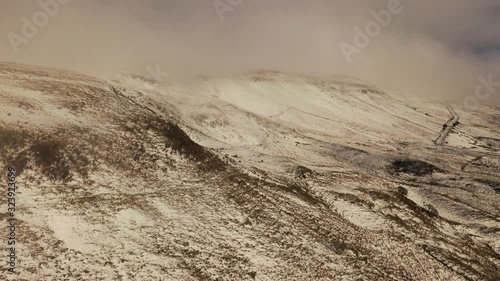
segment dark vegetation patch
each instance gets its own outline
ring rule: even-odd
[[[485,120],[490,124],[498,127],[499,125],[500,127],[500,117],[498,116],[493,115],[492,117],[491,115],[491,118]],[[500,110],[499,108],[498,110]]]
[[[396,191],[389,193],[382,192],[378,191],[370,191],[369,195],[375,200],[383,200],[389,203],[395,207],[398,205],[403,208],[410,211],[426,225],[431,228],[433,225],[431,218],[436,216],[436,215],[424,207],[419,206],[419,205],[407,197],[402,192]],[[405,223],[401,225],[406,228],[410,226]],[[399,223],[395,217],[391,218]]]
[[[326,207],[328,207],[328,205],[320,199],[319,199],[314,196],[310,194],[310,190],[309,192],[306,187],[303,187],[296,184],[291,184],[284,186],[280,186],[280,189],[287,192],[292,194],[306,202],[310,203],[312,205],[322,205]]]
[[[478,229],[482,232],[480,233],[489,234],[493,234],[500,233],[500,228],[496,227],[490,228],[486,226],[482,226]],[[500,257],[499,258],[500,260]]]
[[[404,206],[410,210],[428,226],[432,226],[432,221],[428,218],[436,217],[436,214],[423,207],[420,206],[416,203],[402,194],[396,192],[395,195],[395,201]]]
[[[449,187],[451,186],[447,184],[435,179],[433,179],[428,181],[428,184],[432,186],[443,187]]]
[[[409,211],[413,213],[414,216],[420,219],[423,223],[429,227],[433,226],[431,218],[435,216],[425,208],[420,206],[416,203],[404,195],[404,193],[397,191],[391,193],[387,193],[378,191],[370,191],[369,195],[375,200],[383,200],[389,203],[394,207],[399,206],[396,208],[402,208]],[[411,226],[403,220],[396,216],[388,216],[388,218],[396,223],[409,230],[414,231]]]
[[[31,153],[32,151],[34,157],[35,163],[41,167],[42,173],[52,179],[62,180],[66,180],[70,178],[70,174],[69,172],[70,168],[68,164],[64,159],[63,146],[60,142],[54,141],[44,140],[34,144],[31,148]]]
[[[260,182],[259,179],[252,177],[247,174],[242,173],[238,172],[234,167],[228,166],[228,173],[224,174],[221,180],[224,183],[229,183],[226,193],[229,199],[233,201],[241,207],[247,206],[256,202],[260,202],[262,204],[269,203],[269,198],[265,197],[262,193],[262,185],[272,186],[272,188],[278,188],[275,183]],[[250,211],[254,212],[255,210]]]
[[[363,87],[359,89],[360,92],[364,94],[374,94],[380,95],[384,94],[380,91],[374,88],[371,88]]]
[[[439,216],[439,212],[438,211],[434,206],[429,204],[425,204],[424,206],[427,211],[428,211],[428,215],[432,217],[437,217]]]
[[[500,182],[492,181],[493,180],[479,179],[474,179],[475,181],[486,185],[492,188],[496,193],[500,194]]]
[[[0,220],[3,221],[5,220],[6,221],[9,216],[9,213],[1,213],[0,211]]]
[[[114,133],[106,134],[92,132],[91,130],[79,127],[69,127],[50,132],[38,132],[38,137],[21,130],[13,130],[0,127],[0,155],[4,164],[16,167],[19,176],[27,168],[39,169],[41,173],[52,180],[63,181],[69,181],[77,174],[86,179],[91,169],[95,168],[94,164],[97,159],[125,173],[131,173],[135,175],[147,175],[147,171],[157,170],[156,162],[161,152],[146,152],[145,144],[151,141],[145,134],[147,130],[153,130],[164,137],[164,146],[192,161],[194,165],[204,172],[225,170],[229,165],[218,158],[215,154],[196,143],[177,125],[143,112],[133,119],[129,119],[119,134]]]
[[[398,192],[403,195],[406,196],[408,195],[408,191],[405,187],[401,186],[398,186]]]
[[[458,274],[467,280],[488,280],[495,281],[500,279],[500,272],[495,264],[486,259],[481,255],[477,256],[479,260],[466,259],[456,254],[444,249],[423,244],[421,247],[424,251],[437,261],[439,262],[452,271]],[[463,247],[465,251],[469,247]]]
[[[41,78],[46,78],[45,80],[53,79],[56,80],[66,79],[67,80],[82,80],[94,82],[100,82],[97,78],[91,77],[86,75],[71,71],[54,68],[34,66],[17,63],[12,63],[0,62],[0,71],[9,74],[23,74],[29,76],[33,76]],[[11,75],[16,79],[18,76]]]
[[[0,127],[0,151],[4,151],[3,150],[8,148],[9,147],[18,147],[24,144],[28,135],[28,133],[22,130],[15,130],[2,127]]]
[[[32,152],[34,162],[40,167],[43,174],[53,180],[59,180],[66,181],[72,179],[72,170],[84,177],[88,177],[88,167],[91,161],[82,153],[83,151],[78,147],[71,146],[59,139],[48,138],[46,139],[37,139],[30,148],[31,154]]]
[[[388,214],[384,216],[390,221],[391,221],[407,230],[412,231],[413,231],[412,227],[404,220],[396,215]]]
[[[500,139],[485,137],[476,137],[477,140],[482,142],[487,146],[491,147],[500,148]]]
[[[399,159],[392,162],[388,169],[390,173],[395,174],[402,174],[400,173],[417,176],[422,176],[431,175],[435,172],[443,172],[442,170],[433,165],[423,161],[417,160]]]
[[[178,125],[170,121],[166,121],[159,118],[153,118],[146,120],[145,128],[147,129],[153,130],[165,137],[165,147],[169,148],[190,160],[194,161],[198,167],[205,171],[221,171],[226,169],[226,163],[223,161],[216,155],[207,149],[193,141]]]
[[[495,251],[489,244],[485,243],[478,243],[473,240],[470,236],[464,236],[465,244],[467,246],[467,251],[470,251],[481,257],[490,257],[494,260],[500,261],[500,254]]]
[[[8,160],[8,164],[6,165],[14,167],[16,170],[16,175],[19,176],[22,174],[28,164],[29,160],[29,158],[26,152],[24,152],[24,151],[20,153],[11,160]]]
[[[87,133],[81,128],[69,129],[61,129],[51,132],[37,132],[38,136],[25,130],[16,131],[0,128],[1,145],[0,150],[0,154],[5,165],[14,166],[17,171],[17,175],[21,175],[25,169],[37,167],[40,168],[41,173],[53,180],[67,180],[71,179],[71,171],[76,172],[83,176],[88,176],[87,167],[90,161],[85,155],[84,150],[84,146],[79,142],[72,141],[80,133],[79,140]]]
[[[352,204],[361,206],[372,209],[376,205],[372,202],[366,201],[358,196],[354,194],[348,193],[341,193],[332,191],[328,191],[328,193],[333,195],[343,200]],[[361,192],[368,193],[371,197],[370,191],[368,191],[364,189],[359,188],[358,190],[363,191]],[[372,200],[378,200],[372,197]]]
[[[26,145],[30,136],[28,132],[23,130],[16,130],[0,127],[0,161],[6,166],[12,166],[16,168],[16,172],[19,177],[21,175],[28,161],[26,153],[22,152],[22,148]]]
[[[475,137],[474,140],[474,144],[480,147],[487,149],[496,150],[500,149],[500,139],[491,138],[487,137]]]
[[[348,250],[352,250],[351,246],[349,244],[345,243],[342,241],[335,241],[331,242],[325,244],[326,248],[333,251],[337,254],[340,255],[344,253],[344,252]]]
[[[313,171],[310,169],[304,166],[299,165],[292,168],[290,171],[291,172],[294,174],[295,178],[301,179],[305,179],[310,176],[313,175]]]
[[[376,201],[378,200],[382,200],[388,202],[393,202],[394,200],[390,194],[383,192],[379,191],[371,190],[368,193],[368,194],[372,200]]]

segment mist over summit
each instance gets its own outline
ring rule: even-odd
[[[478,77],[493,74],[498,81],[498,45],[498,2],[489,0],[473,1],[420,1],[392,0],[362,1],[272,1],[223,1],[225,9],[217,9],[215,2],[150,0],[144,1],[68,1],[44,0],[39,2],[2,2],[2,11],[8,11],[2,17],[0,30],[3,35],[14,34],[25,38],[30,43],[20,43],[14,49],[7,35],[0,43],[1,60],[65,68],[107,77],[119,72],[143,72],[146,67],[160,65],[165,72],[184,74],[209,75],[216,73],[237,73],[248,70],[267,69],[315,75],[349,75],[364,79],[392,91],[417,96],[459,100],[474,93]],[[31,40],[22,34],[28,21],[39,30]],[[342,44],[354,47],[360,51],[346,59]],[[44,23],[40,13],[46,10],[49,19],[45,25],[37,27],[34,22]],[[355,45],[360,36],[368,38],[369,44]],[[478,53],[477,48],[492,50]],[[367,26],[373,36],[366,35]]]
[[[499,25],[499,1],[444,1],[378,0],[374,1],[154,0],[137,1],[99,0],[42,0],[37,1],[3,1],[0,5],[0,123],[0,179],[5,189],[0,217],[5,229],[0,265],[0,280],[423,280],[500,280],[500,188]]]

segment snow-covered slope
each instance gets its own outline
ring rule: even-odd
[[[336,77],[322,80],[303,76],[263,71],[229,77],[209,78],[158,85],[126,76],[114,81],[105,81],[71,72],[10,64],[0,64],[0,168],[5,172],[9,165],[16,167],[18,184],[16,216],[19,220],[17,275],[4,275],[13,280],[436,280],[498,280],[500,265],[499,181],[500,169],[498,108],[486,107],[476,112],[467,112],[453,105],[462,123],[452,131],[445,146],[437,147],[433,143],[450,115],[444,104],[395,97],[361,81]],[[3,276],[7,269],[3,262],[0,268]]]

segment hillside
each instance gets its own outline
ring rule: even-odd
[[[500,107],[485,107],[471,113],[451,104],[460,118],[460,124],[454,128],[443,147],[433,143],[451,116],[445,104],[395,96],[365,82],[337,76],[323,79],[268,71],[259,71],[227,77],[200,78],[188,81],[167,81],[159,86],[137,77],[124,76],[117,80],[106,81],[73,72],[0,62],[0,165],[3,183],[9,166],[15,167],[17,184],[16,201],[18,263],[15,275],[6,274],[8,280],[474,280],[500,280]],[[4,199],[1,219],[9,217]],[[1,276],[9,269],[3,261],[0,265]]]

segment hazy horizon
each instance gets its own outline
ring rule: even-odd
[[[387,90],[425,97],[438,97],[460,99],[473,94],[478,84],[478,77],[492,75],[494,81],[500,81],[500,3],[494,0],[470,1],[421,1],[401,0],[396,14],[391,14],[391,18],[359,53],[347,59],[341,48],[341,44],[355,45],[356,27],[365,30],[366,25],[375,20],[373,14],[387,9],[396,0],[358,1],[349,2],[320,0],[307,2],[295,0],[285,1],[243,0],[195,1],[151,0],[141,1],[93,0],[89,1],[75,0],[67,2],[61,0],[45,26],[39,28],[35,35],[14,47],[11,34],[23,36],[23,17],[33,22],[33,15],[43,10],[38,1],[3,1],[0,5],[2,12],[0,31],[4,39],[0,43],[0,60],[63,68],[100,76],[121,72],[144,73],[146,68],[159,66],[162,71],[174,74],[206,74],[231,73],[257,69],[266,69],[314,75],[348,75],[367,80]],[[494,94],[485,103],[499,101],[499,94]],[[218,13],[214,3],[218,3],[220,9]],[[49,0],[40,3],[54,3]]]

